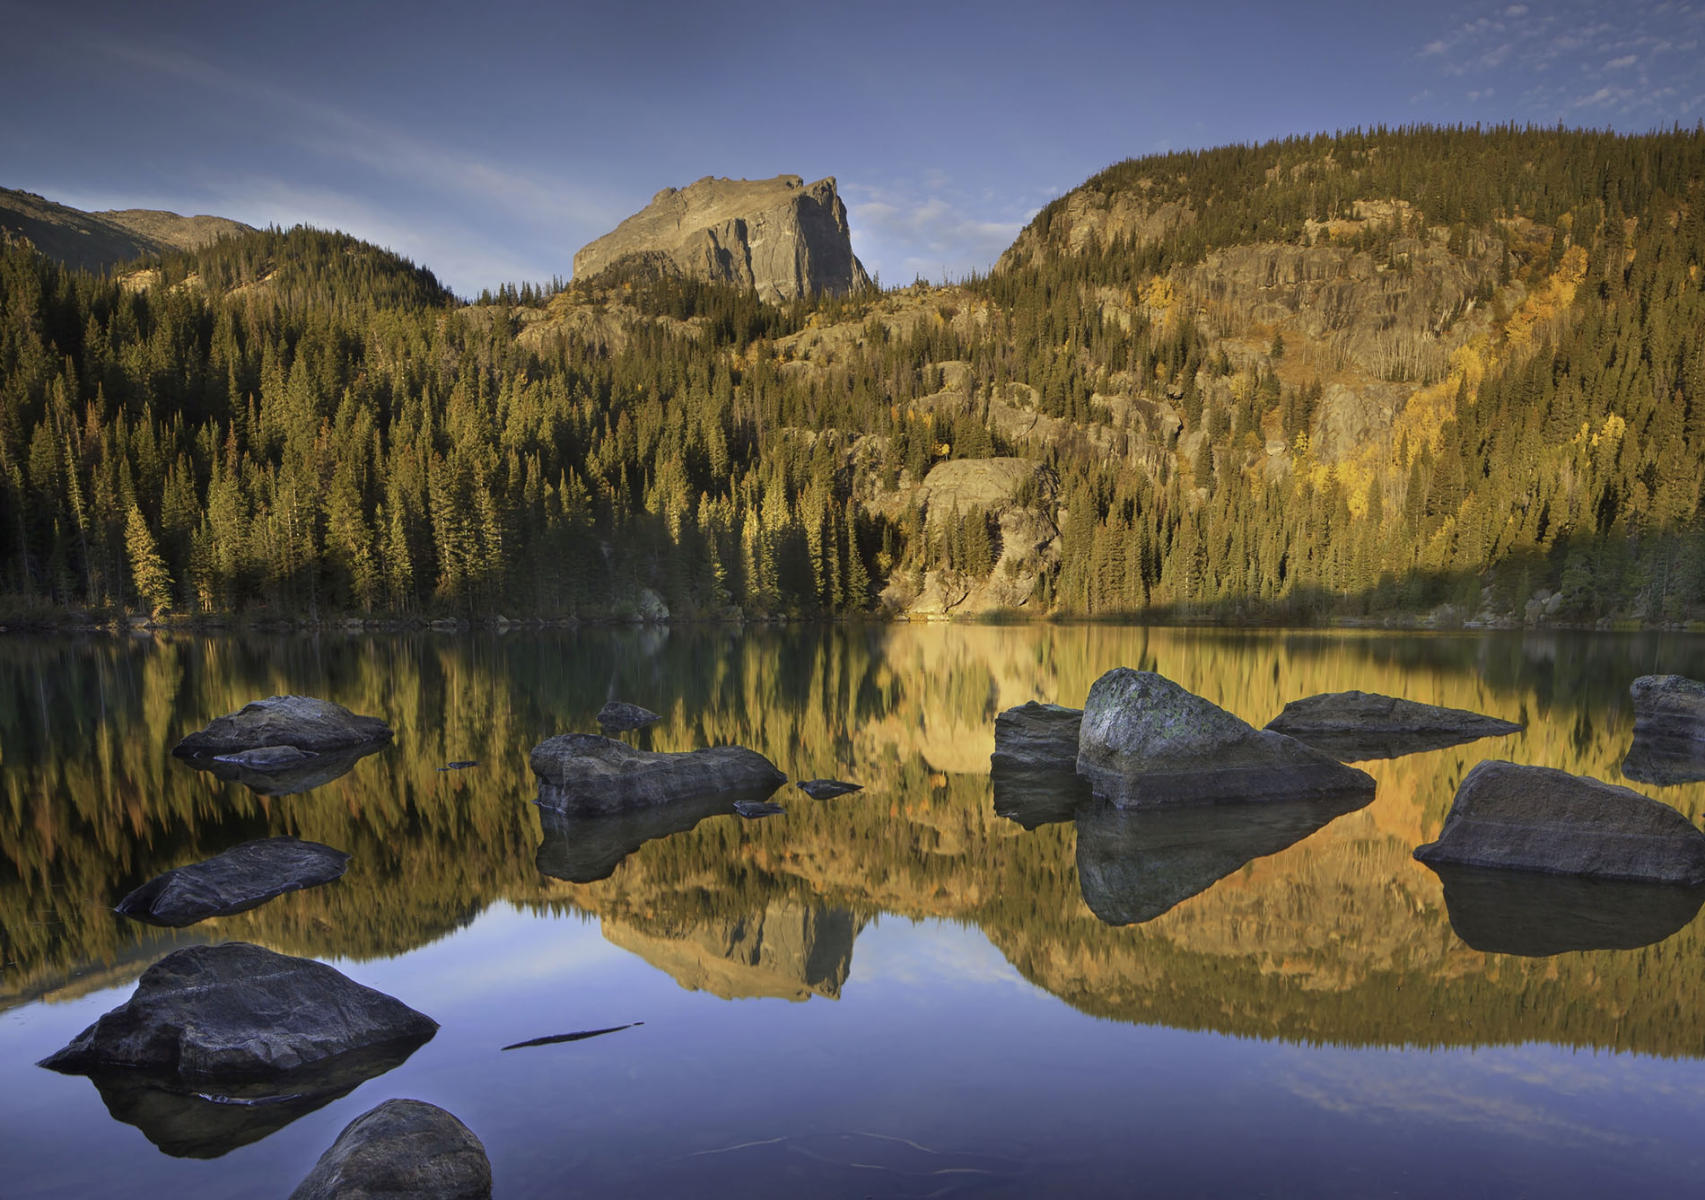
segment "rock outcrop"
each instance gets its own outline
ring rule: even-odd
[[[1282,712],[1265,726],[1345,761],[1388,758],[1521,731],[1522,725],[1469,711],[1357,691],[1320,694],[1288,702]]]
[[[1351,792],[1372,792],[1371,777],[1282,734],[1260,730],[1156,673],[1116,668],[1101,676],[1091,687],[1082,718],[1077,769],[1087,779],[1096,795],[1122,807],[1194,803],[1227,803],[1302,799]]]
[[[1671,785],[1705,779],[1705,684],[1679,675],[1654,675],[1637,678],[1630,688],[1635,710],[1634,737],[1621,771],[1630,779],[1658,785]]]
[[[40,1065],[72,1075],[118,1070],[143,1072],[189,1084],[271,1079],[352,1052],[384,1045],[421,1044],[435,1034],[438,1023],[389,996],[356,983],[329,966],[239,942],[177,950],[145,970],[130,1000],[104,1015]]]
[[[181,928],[209,917],[241,913],[285,893],[332,882],[344,874],[350,856],[345,852],[317,843],[286,836],[249,841],[198,863],[172,869],[138,887],[117,903],[115,911],[152,924]]]
[[[298,695],[280,695],[249,703],[237,712],[214,719],[204,730],[188,735],[174,747],[173,754],[185,757],[216,757],[236,767],[265,772],[303,769],[311,765],[310,755],[330,753],[391,740],[392,729],[377,717],[359,716],[334,702]]]
[[[342,1132],[292,1194],[290,1200],[385,1200],[485,1200],[493,1194],[491,1166],[481,1140],[452,1114],[432,1104],[412,1099],[391,1099],[356,1118]]]
[[[674,753],[641,751],[613,739],[585,734],[562,734],[535,745],[528,760],[540,783],[539,805],[574,814],[610,813],[725,793],[732,799],[763,799],[787,779],[766,757],[744,747],[724,746]]]
[[[1031,701],[998,713],[995,722],[995,750],[990,758],[993,768],[1076,771],[1082,710]]]
[[[1414,850],[1414,857],[1427,865],[1456,864],[1637,881],[1691,885],[1705,884],[1705,835],[1677,810],[1633,791],[1555,769],[1488,760],[1476,766],[1460,784],[1438,839]]]
[[[766,180],[750,181],[705,177],[683,189],[665,188],[645,208],[574,254],[574,278],[583,281],[616,266],[632,266],[669,275],[693,277],[755,290],[762,299],[779,302],[813,294],[843,295],[870,286],[869,276],[852,251],[846,212],[832,177],[806,185],[799,176],[785,175]]]

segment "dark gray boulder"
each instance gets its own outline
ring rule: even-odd
[[[824,779],[798,781],[795,785],[813,799],[822,800],[835,798],[863,790],[863,785],[845,781]]]
[[[244,912],[285,893],[331,882],[344,875],[350,855],[331,847],[290,837],[275,837],[243,843],[204,861],[166,871],[128,894],[114,908],[122,914],[156,925],[183,927],[207,918]]]
[[[251,702],[235,713],[217,718],[202,731],[188,735],[174,747],[173,754],[185,757],[225,756],[234,765],[256,770],[295,769],[305,765],[300,755],[288,756],[285,749],[320,754],[392,739],[393,733],[379,718],[357,715],[337,704],[316,698],[296,695],[282,695]]]
[[[675,753],[643,751],[611,738],[582,734],[562,734],[548,739],[533,748],[528,761],[540,783],[539,805],[566,812],[585,814],[616,812],[722,793],[770,793],[787,779],[766,757],[744,747],[726,746]]]
[[[1345,761],[1391,758],[1521,731],[1520,724],[1469,711],[1358,691],[1319,694],[1292,701],[1266,727]]]
[[[755,819],[785,814],[785,809],[780,805],[767,800],[755,799],[742,799],[733,801],[732,807],[737,815],[747,819]]]
[[[73,1075],[132,1069],[190,1084],[266,1080],[355,1051],[387,1045],[424,1043],[437,1031],[436,1022],[385,994],[356,983],[329,966],[311,960],[282,955],[248,943],[231,942],[218,945],[189,947],[167,955],[144,971],[130,1000],[107,1013],[39,1065]]]
[[[606,732],[623,732],[647,726],[663,719],[660,715],[635,704],[621,701],[609,701],[601,708],[596,718],[598,725]]]
[[[1705,780],[1705,684],[1679,675],[1654,675],[1637,678],[1630,688],[1635,710],[1635,727],[1631,746],[1621,771],[1629,779],[1661,786]]]
[[[1095,795],[1122,807],[1180,804],[1259,802],[1372,791],[1371,777],[1282,734],[1258,729],[1156,673],[1116,667],[1099,678],[1090,690],[1082,717],[1076,770],[1088,780]]]
[[[990,759],[993,767],[1076,771],[1082,710],[1031,701],[1001,712],[995,719],[995,749]]]
[[[1439,877],[1450,923],[1458,937],[1471,948],[1481,952],[1535,957],[1590,950],[1627,950],[1661,942],[1692,922],[1705,898],[1705,888],[1546,874],[1440,863],[1431,867]]]
[[[391,1099],[356,1118],[341,1133],[291,1195],[290,1200],[485,1200],[493,1194],[490,1161],[479,1138],[452,1114],[432,1104],[412,1099]]]
[[[1454,864],[1683,885],[1705,884],[1705,835],[1677,810],[1631,790],[1550,768],[1487,760],[1476,766],[1460,784],[1438,839],[1416,849],[1413,857],[1429,865]]]
[[[1103,922],[1117,926],[1151,921],[1257,858],[1277,853],[1313,834],[1338,817],[1370,803],[1371,790],[1237,807],[1179,807],[1122,809],[1106,803],[1087,804],[1076,813],[1076,865],[1084,903]]]

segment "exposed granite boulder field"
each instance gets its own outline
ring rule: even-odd
[[[233,765],[259,771],[295,770],[309,765],[311,755],[324,754],[391,740],[392,729],[379,718],[355,715],[339,704],[301,695],[280,695],[248,703],[238,712],[214,719],[204,730],[188,735],[174,747],[173,754],[184,757],[216,757]]]
[[[1630,687],[1636,717],[1632,744],[1622,767],[1623,775],[1638,781],[1660,785],[1671,785],[1705,779],[1705,683],[1677,675],[1654,675],[1637,678]]]
[[[629,731],[647,726],[663,720],[659,714],[632,703],[612,700],[603,705],[596,717],[598,725],[606,733]]]
[[[744,747],[724,746],[674,753],[641,751],[617,740],[588,734],[560,734],[533,747],[528,760],[540,784],[539,805],[565,812],[587,814],[614,812],[722,793],[741,793],[744,798],[770,794],[787,779],[766,757]]]
[[[1283,711],[1264,728],[1283,734],[1345,761],[1391,758],[1426,750],[1442,748],[1485,737],[1515,733],[1524,728],[1520,724],[1468,711],[1358,691],[1319,694],[1287,703]]]
[[[391,1099],[356,1118],[342,1132],[292,1194],[289,1200],[485,1200],[492,1195],[491,1166],[482,1142],[460,1120],[442,1108],[414,1099]]]
[[[1059,770],[1075,770],[1079,751],[1079,738],[1083,714],[1082,710],[1031,701],[998,713],[995,722],[995,749],[991,757],[991,767]]]
[[[614,266],[633,265],[665,274],[691,277],[752,289],[765,301],[782,302],[813,294],[842,295],[870,286],[869,276],[852,251],[845,207],[832,177],[806,185],[800,176],[783,175],[763,181],[705,177],[682,189],[666,188],[656,194],[646,208],[622,221],[615,230],[586,245],[573,256],[575,280],[586,280]]]
[[[1091,688],[1082,717],[1076,770],[1087,779],[1096,795],[1122,807],[1199,803],[1260,802],[1373,791],[1371,777],[1282,734],[1258,729],[1156,673],[1116,667],[1099,678]]]
[[[1631,790],[1549,768],[1489,760],[1476,766],[1460,784],[1438,839],[1415,850],[1413,857],[1429,865],[1455,864],[1694,886],[1705,882],[1705,836],[1679,811]]]
[[[127,894],[115,907],[117,912],[153,924],[180,928],[210,917],[244,912],[282,894],[331,882],[344,875],[350,855],[323,844],[287,837],[275,837],[246,842],[206,860],[167,871]]]
[[[232,942],[211,946],[193,946],[167,955],[144,971],[131,998],[99,1019],[40,1065],[69,1074],[89,1074],[110,1070],[139,1070],[190,1084],[269,1079],[355,1051],[378,1046],[425,1042],[436,1032],[438,1023],[389,996],[356,983],[333,968],[312,960],[282,955],[248,943]]]

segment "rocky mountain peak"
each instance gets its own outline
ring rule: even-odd
[[[585,280],[618,265],[635,265],[670,274],[701,278],[754,289],[766,301],[788,300],[810,294],[844,294],[868,286],[871,281],[851,248],[846,212],[832,176],[807,185],[799,175],[782,175],[766,180],[737,180],[707,176],[683,188],[663,188],[648,206],[575,254],[574,277]]]

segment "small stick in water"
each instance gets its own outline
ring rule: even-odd
[[[621,1031],[629,1028],[644,1025],[642,1021],[606,1028],[548,1036],[523,1041],[502,1047],[502,1051],[576,1041]]]

